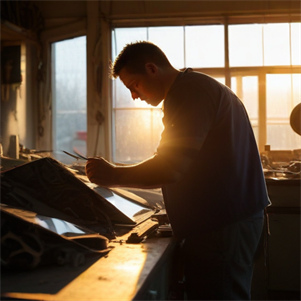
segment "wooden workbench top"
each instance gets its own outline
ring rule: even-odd
[[[154,274],[171,254],[176,245],[175,239],[169,237],[155,238],[148,238],[145,242],[138,244],[128,244],[120,241],[110,242],[109,245],[113,249],[105,256],[100,258],[94,256],[86,259],[86,263],[78,267],[68,266],[69,265],[61,266],[39,267],[31,271],[23,272],[8,272],[2,273],[1,285],[2,297],[37,300],[60,300],[64,301],[89,300],[116,300],[120,301],[125,300],[133,300],[138,293],[147,288],[151,275]]]

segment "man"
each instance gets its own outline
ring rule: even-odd
[[[161,187],[168,216],[175,236],[184,240],[183,246],[185,278],[188,298],[194,300],[250,300],[250,291],[253,259],[262,230],[263,222],[263,210],[269,203],[258,150],[248,116],[242,103],[231,90],[207,75],[188,69],[183,72],[174,68],[159,47],[149,42],[137,42],[126,46],[121,52],[112,66],[112,77],[118,77],[130,91],[133,99],[139,98],[156,107],[164,99],[164,128],[159,146],[154,156],[138,164],[118,167],[102,158],[92,158],[87,161],[86,172],[91,182],[104,186],[150,188]]]

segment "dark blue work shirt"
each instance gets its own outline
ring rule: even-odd
[[[166,209],[175,235],[180,238],[204,231],[210,231],[226,224],[244,219],[262,210],[270,204],[268,196],[257,146],[251,125],[243,103],[230,89],[209,76],[188,69],[180,73],[171,87],[164,102],[164,131],[162,132],[160,144],[157,150],[157,155],[164,159],[174,169],[180,172],[182,176],[178,182],[166,185],[162,188]]]

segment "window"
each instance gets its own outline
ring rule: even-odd
[[[156,109],[140,100],[133,101],[129,91],[122,83],[118,77],[113,83],[113,121],[114,125],[113,132],[113,160],[116,162],[127,162],[127,163],[140,161],[152,155],[158,144],[163,127],[161,120],[163,116],[161,110],[161,103]],[[127,43],[139,40],[147,40],[148,31],[147,28],[134,28],[130,29],[121,28],[113,32],[113,60]]]
[[[113,61],[126,44],[141,40],[148,40],[158,45],[166,54],[173,66],[180,69],[187,66],[192,67],[220,67],[224,66],[224,52],[223,48],[224,38],[224,32],[222,24],[217,26],[187,27],[180,26],[170,27],[128,28],[117,28],[112,31],[112,47],[113,51],[112,56]],[[141,161],[153,155],[159,143],[163,125],[161,120],[163,116],[161,109],[162,103],[155,108],[139,100],[133,101],[129,91],[119,79],[113,80],[113,159],[115,162],[130,163]],[[214,34],[217,36],[216,40],[207,44],[204,49],[200,42],[193,38],[195,34],[200,34],[200,41],[209,37]],[[216,79],[224,83],[224,76],[215,75]],[[201,56],[195,55],[199,52],[207,57],[205,59]],[[192,51],[189,61],[187,52]]]
[[[72,158],[62,153],[63,150],[72,153],[74,149],[86,155],[86,134],[87,128],[86,105],[86,36],[76,38],[57,42],[52,44],[52,70],[53,84],[52,88],[53,102],[53,147],[55,152],[54,156],[64,163],[69,163]]]
[[[263,66],[262,40],[262,26],[257,24],[252,25],[248,24],[242,25],[229,25],[229,63],[231,67],[244,66]]]
[[[198,25],[165,27],[113,28],[112,33],[112,61],[126,44],[140,40],[149,40],[158,45],[167,55],[174,67],[181,68],[192,67],[195,71],[205,72],[223,83],[230,82],[230,87],[242,100],[249,115],[259,149],[263,151],[265,144],[270,144],[272,149],[287,150],[301,148],[300,138],[289,126],[289,116],[295,105],[301,101],[300,85],[301,61],[300,56],[301,23],[273,23],[269,24],[229,24],[227,32],[224,25]],[[154,108],[138,100],[134,102],[131,98],[130,93],[123,85],[119,79],[113,81],[113,161],[118,162],[135,162],[145,159],[154,153],[160,140],[160,135],[163,129],[161,121],[162,115],[160,107]],[[225,38],[228,42],[228,61],[225,55]],[[230,75],[227,82],[225,78]]]
[[[277,23],[273,24],[229,25],[229,57],[230,67],[248,67],[234,72],[237,76],[232,77],[231,84],[232,90],[243,100],[249,115],[257,141],[260,141],[260,135],[265,137],[264,144],[269,144],[272,150],[290,150],[297,149],[301,147],[300,137],[291,129],[289,122],[290,114],[294,107],[301,101],[300,84],[300,75],[293,72],[301,72],[301,68],[293,69],[294,66],[300,65],[300,57],[301,53],[300,44],[301,34],[300,27],[301,23]],[[261,114],[258,103],[262,103],[265,108],[266,114]],[[259,84],[264,86],[265,90],[263,95],[259,96]],[[266,131],[258,127],[259,124],[264,124]],[[248,73],[255,74],[255,76],[247,76]],[[287,66],[282,70],[281,66]],[[261,79],[258,78],[261,73]]]
[[[224,51],[224,26],[216,25],[210,26],[185,26],[185,36],[186,42],[185,47],[186,53],[185,58],[187,67],[202,68],[223,67],[225,66]]]
[[[300,144],[300,137],[294,132],[292,130],[289,123],[289,117],[291,112],[296,105],[300,103],[301,97],[300,90],[301,92],[301,74],[267,74],[266,79],[266,90],[267,112],[267,144],[271,145],[273,149],[282,150],[289,150],[297,148]]]
[[[258,122],[259,118],[258,103],[259,103],[258,99],[259,95],[258,84],[258,76],[244,76],[238,75],[240,76],[235,76],[231,78],[231,88],[241,100],[243,100],[245,106],[250,119],[256,140],[258,141],[258,135],[259,137],[258,128]]]

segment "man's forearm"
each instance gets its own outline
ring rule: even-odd
[[[176,182],[181,177],[180,173],[176,171],[167,163],[158,156],[153,157],[136,165],[125,166],[119,167],[117,166],[114,168],[116,173],[116,180],[120,186],[134,187],[139,188],[158,188],[164,185]]]
[[[86,173],[90,181],[101,186],[114,187],[124,187],[147,188],[159,188],[167,184],[175,182],[180,178],[180,173],[172,169],[172,167],[165,161],[156,155],[138,164],[122,166],[113,164],[102,158],[92,158],[88,160],[86,167]]]

